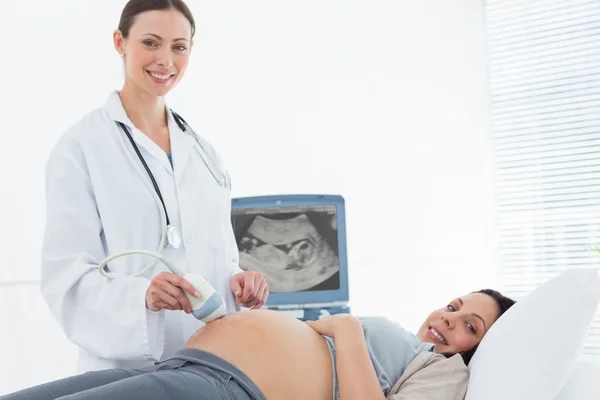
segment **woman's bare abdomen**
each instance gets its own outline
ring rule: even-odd
[[[307,325],[295,318],[277,311],[263,310],[252,310],[230,314],[199,329],[186,343],[185,348],[195,348],[210,352],[230,362],[246,374],[260,389],[267,399],[299,399],[330,400],[332,396],[332,366],[329,350],[324,338]]]

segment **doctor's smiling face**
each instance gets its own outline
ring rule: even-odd
[[[133,0],[124,9],[119,28],[113,34],[115,47],[124,59],[125,64],[126,80],[125,85],[133,86],[138,90],[152,96],[164,96],[179,83],[188,65],[194,31],[194,20],[189,11],[182,2],[172,1],[159,1],[145,2]],[[158,4],[166,9],[147,9],[153,5]]]

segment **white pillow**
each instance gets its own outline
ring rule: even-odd
[[[468,391],[465,400],[553,400],[570,375],[573,366],[581,351],[595,313],[600,302],[600,281],[597,271],[590,269],[570,269],[545,283],[530,293],[508,310],[492,327],[484,338],[469,365],[470,375]]]
[[[600,361],[596,362],[591,361],[581,357],[575,364],[574,368],[568,379],[566,384],[562,387],[558,395],[554,400],[596,400],[600,399]]]

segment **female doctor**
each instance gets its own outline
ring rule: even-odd
[[[195,135],[191,127],[165,104],[164,96],[180,82],[188,65],[195,25],[189,10],[182,0],[131,0],[125,5],[118,28],[114,33],[114,44],[125,65],[125,82],[122,90],[110,93],[104,106],[85,115],[61,137],[51,152],[46,167],[46,223],[43,246],[41,291],[46,302],[69,340],[80,348],[77,372],[110,368],[134,368],[146,366],[172,355],[203,323],[190,315],[190,303],[183,291],[195,295],[191,283],[172,273],[159,261],[146,255],[132,255],[112,260],[103,268],[98,267],[109,255],[132,249],[146,249],[159,252],[183,270],[204,276],[224,299],[228,312],[240,307],[258,308],[265,304],[269,286],[258,272],[241,270],[238,265],[238,253],[231,226],[229,177],[217,153],[206,141]]]

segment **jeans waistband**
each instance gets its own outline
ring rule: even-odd
[[[328,346],[332,362],[333,386],[332,400],[340,400],[339,391],[339,386],[337,374],[336,363],[336,351],[335,346],[334,339],[328,336],[322,335],[324,338]]]
[[[189,348],[185,348],[178,351],[172,356],[166,359],[165,361],[172,359],[179,359],[189,361],[193,363],[206,366],[224,373],[228,374],[256,400],[266,400],[265,396],[252,380],[236,366],[221,358],[211,353],[199,349]]]

